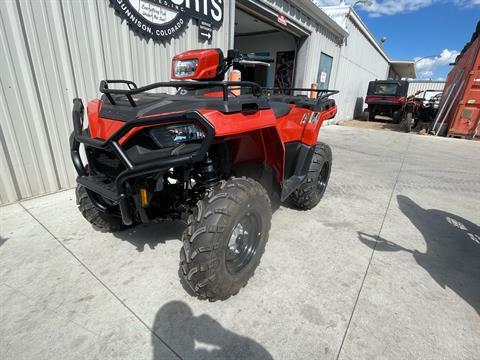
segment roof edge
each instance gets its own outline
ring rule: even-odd
[[[308,15],[315,19],[317,19],[331,31],[335,34],[340,36],[342,41],[349,36],[349,33],[329,16],[318,6],[314,4],[311,0],[287,0],[292,3],[297,7],[302,10]]]
[[[353,8],[350,8],[350,10],[348,14],[348,17],[352,19],[353,22],[357,25],[367,38],[382,56],[391,64],[391,60],[385,51],[377,41],[373,35],[359,16]]]
[[[415,80],[417,75],[416,70],[416,62],[412,60],[391,60],[390,63],[391,68],[392,68],[400,75],[397,68],[396,70],[395,67],[397,65],[411,65],[411,69],[413,76],[414,77],[408,77]],[[409,76],[404,76],[407,77]]]

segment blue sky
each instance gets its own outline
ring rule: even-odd
[[[397,60],[409,60],[431,55],[441,55],[436,57],[420,60],[417,64],[417,78],[445,79],[450,69],[448,63],[452,62],[458,53],[470,39],[480,18],[480,0],[375,0],[371,6],[365,8],[358,4],[355,9],[377,39],[386,36],[385,49],[390,58]],[[338,5],[341,1],[325,0],[322,4],[331,5]],[[353,0],[345,3],[353,3]]]

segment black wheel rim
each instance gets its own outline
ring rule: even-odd
[[[225,258],[227,270],[232,274],[236,274],[240,272],[249,264],[256,254],[261,234],[261,221],[259,215],[254,212],[247,212],[233,228],[227,246]]]
[[[317,183],[317,190],[321,195],[325,191],[327,184],[330,168],[329,162],[325,162],[323,165],[318,178]]]

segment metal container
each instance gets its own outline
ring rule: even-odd
[[[454,67],[449,74],[447,81],[447,86],[450,85],[448,81],[453,82],[455,78],[460,79],[462,87],[451,110],[448,114],[446,121],[448,125],[448,136],[469,139],[480,139],[480,22],[479,22],[470,42],[465,47],[460,55],[456,60]]]

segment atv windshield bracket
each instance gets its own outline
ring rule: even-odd
[[[132,107],[137,105],[134,98],[131,96],[151,90],[159,88],[175,88],[178,90],[179,88],[194,89],[205,89],[218,87],[222,87],[223,97],[223,101],[228,101],[231,90],[232,87],[239,88],[251,88],[253,95],[258,97],[262,95],[262,88],[257,83],[245,81],[182,81],[160,82],[141,87],[137,87],[135,83],[125,80],[102,80],[100,83],[99,91],[105,95],[112,105],[116,104],[111,94],[118,95],[125,95]],[[130,89],[113,89],[109,88],[109,84],[126,84]]]

